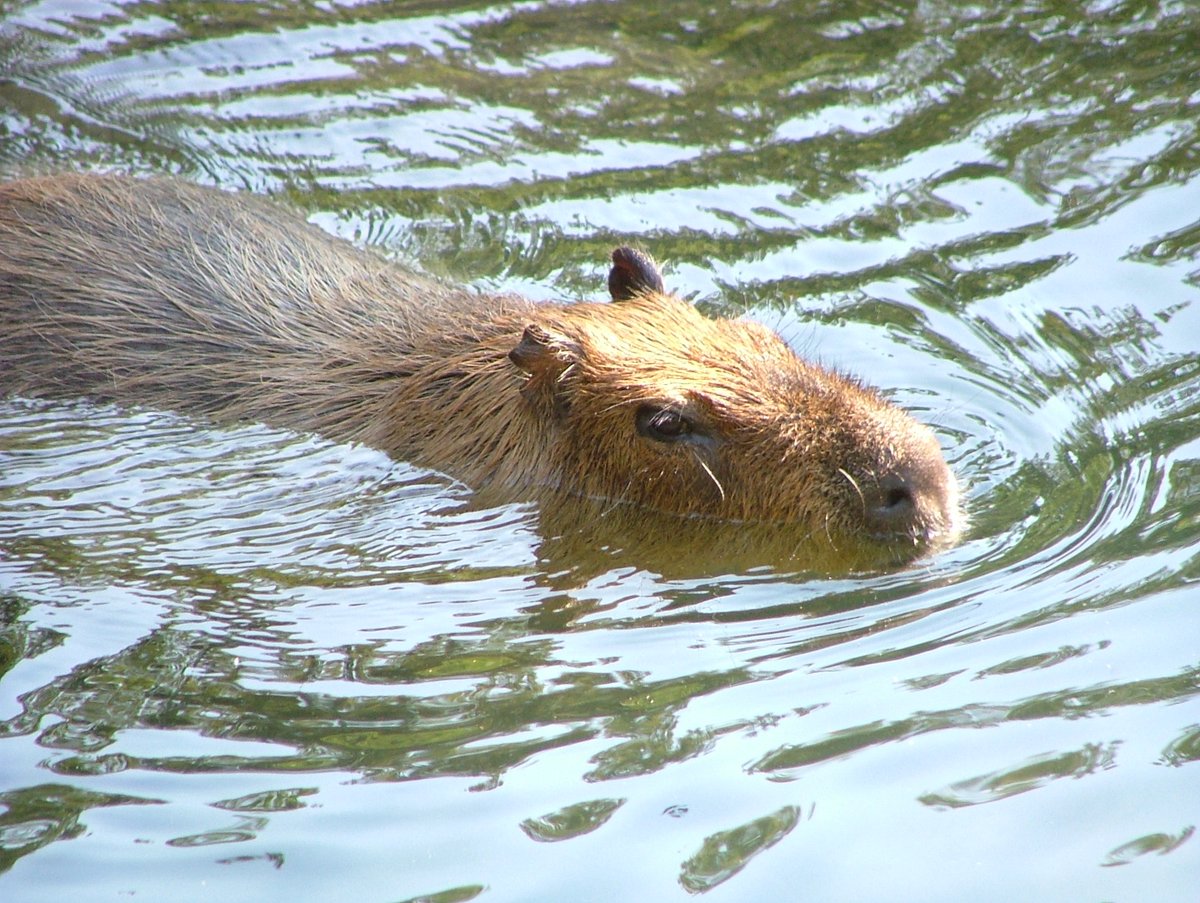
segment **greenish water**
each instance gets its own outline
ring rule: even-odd
[[[602,296],[608,249],[635,240],[663,260],[668,284],[714,312],[748,314],[780,330],[799,351],[867,378],[934,427],[967,490],[972,528],[962,545],[903,571],[829,578],[777,569],[723,570],[704,553],[669,567],[558,536],[533,505],[493,506],[445,478],[367,450],[258,426],[219,428],[171,412],[0,399],[0,897],[6,900],[630,900],[1195,901],[1200,875],[1200,143],[1200,14],[1190,4],[698,3],[45,3],[0,5],[0,173],[89,168],[160,174],[283,197],[328,230],[454,279],[546,298]]]

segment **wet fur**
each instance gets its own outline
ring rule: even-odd
[[[759,523],[793,524],[833,536],[920,544],[955,530],[958,490],[931,433],[873,391],[798,358],[775,333],[753,322],[708,318],[664,291],[651,260],[615,261],[616,303],[537,305],[516,296],[475,293],[416,274],[334,239],[262,199],[201,188],[176,180],[60,175],[0,185],[0,390],[36,395],[85,395],[157,405],[225,418],[251,418],[378,446],[395,456],[444,470],[475,486],[555,487],[591,497],[627,501],[671,513]],[[920,488],[912,517],[893,536],[877,537],[864,515],[896,472]],[[650,441],[633,429],[636,411],[668,406],[697,427],[684,443]]]

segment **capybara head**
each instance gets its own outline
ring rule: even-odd
[[[752,321],[708,318],[679,298],[664,294],[653,262],[636,252],[618,248],[609,282],[616,304],[549,307],[528,327],[509,357],[526,376],[522,394],[554,429],[555,452],[583,494],[618,499],[680,515],[777,526],[839,542],[858,543],[865,539],[893,547],[904,557],[956,533],[960,516],[957,484],[931,431],[863,385],[800,359],[777,334]]]

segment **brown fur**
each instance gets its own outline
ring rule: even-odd
[[[179,181],[60,175],[0,185],[0,390],[31,394],[90,395],[224,417],[253,418],[377,446],[398,457],[442,469],[475,486],[552,487],[591,497],[626,501],[674,514],[783,525],[855,541],[883,541],[911,552],[956,532],[958,491],[931,432],[869,390],[799,359],[776,334],[753,322],[706,318],[685,302],[659,291],[652,262],[626,274],[621,302],[539,306],[515,296],[477,294],[420,276],[339,242],[261,199],[200,188]],[[664,438],[658,427],[678,428],[682,416],[687,436]],[[654,420],[665,409],[675,421]]]

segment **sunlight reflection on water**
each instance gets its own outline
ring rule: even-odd
[[[30,900],[102,895],[355,896],[373,899],[787,899],[800,887],[819,899],[1192,899],[1197,858],[1195,593],[1200,515],[1200,398],[1195,66],[1200,37],[1184,11],[1111,5],[1082,8],[748,4],[736,7],[529,3],[413,15],[376,4],[210,7],[19,4],[0,15],[0,172],[100,166],[280,194],[326,229],[445,276],[540,298],[603,298],[609,248],[633,237],[661,260],[669,286],[710,310],[764,320],[807,356],[860,375],[932,424],[967,489],[972,528],[960,546],[899,571],[818,577],[792,567],[724,568],[719,547],[651,563],[517,502],[480,499],[458,483],[366,449],[254,425],[221,428],[180,415],[70,403],[0,400],[0,759],[0,889]]]

